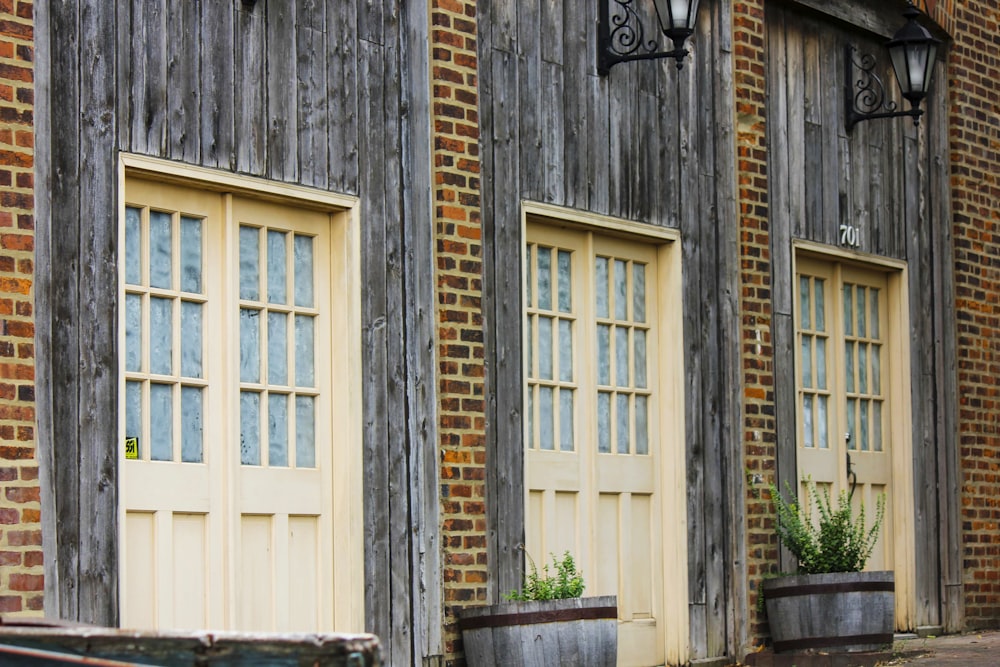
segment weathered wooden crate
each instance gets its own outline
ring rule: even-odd
[[[894,573],[889,571],[786,576],[764,581],[763,590],[775,653],[825,650],[833,652],[875,651],[892,644],[894,625]]]
[[[246,633],[228,632],[144,632],[85,626],[32,627],[0,626],[0,664],[11,667],[71,664],[99,665],[105,667],[122,667],[128,665],[154,665],[166,667],[244,667],[255,666],[292,667],[321,665],[325,667],[381,667],[381,652],[377,637],[367,634]]]
[[[617,603],[615,595],[545,601],[519,602],[469,608],[462,611],[459,623],[462,632],[465,655],[469,667],[490,667],[504,665],[515,665],[527,667],[614,667],[617,657]]]

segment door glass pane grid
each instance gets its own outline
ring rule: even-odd
[[[828,449],[830,445],[831,403],[831,389],[828,382],[829,372],[829,333],[827,329],[826,296],[826,281],[822,278],[802,274],[798,276],[797,306],[799,350],[798,348],[799,371],[797,379],[801,425],[800,446],[813,449]]]
[[[845,283],[843,288],[845,327],[844,351],[845,357],[845,379],[849,448],[858,451],[883,452],[884,442],[883,406],[882,349],[884,342],[879,335],[883,329],[879,307],[881,296],[878,288],[857,284]]]
[[[626,258],[599,255],[595,260],[595,292],[598,398],[598,453],[626,455],[649,455],[649,408],[651,395],[647,349],[649,337],[646,264]]]
[[[528,449],[571,452],[575,450],[574,428],[577,384],[574,363],[575,338],[574,334],[576,317],[572,292],[574,266],[572,250],[530,243],[526,247],[527,360],[528,364],[527,379],[527,445]]]
[[[314,303],[314,237],[283,228],[241,225],[239,229],[240,415],[240,460],[242,465],[309,468],[316,467],[315,419],[316,383],[316,318],[319,312]]]
[[[203,429],[203,403],[206,384],[202,366],[204,345],[203,316],[206,300],[203,288],[203,219],[178,212],[130,205],[126,207],[124,236],[125,324],[125,410],[126,438],[137,438],[139,460],[200,463],[204,460]]]

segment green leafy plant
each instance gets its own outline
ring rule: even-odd
[[[845,490],[839,494],[837,505],[833,506],[827,489],[818,490],[812,480],[806,480],[807,496],[805,509],[799,503],[786,501],[774,485],[768,485],[777,513],[777,531],[780,540],[798,560],[800,574],[813,574],[862,571],[874,548],[885,513],[885,494],[880,494],[877,499],[875,521],[866,529],[866,515],[864,505],[860,505],[858,515],[854,516],[850,494]],[[818,510],[818,522],[814,523],[812,517],[812,506]],[[786,491],[794,498],[794,493],[786,484]]]
[[[554,573],[550,573],[549,564],[543,565],[540,573],[532,558],[526,553],[530,566],[530,571],[526,574],[521,591],[514,590],[506,596],[507,600],[522,601],[549,600],[580,597],[584,589],[584,583],[582,573],[577,570],[575,562],[570,553],[566,550],[561,559],[552,554]]]

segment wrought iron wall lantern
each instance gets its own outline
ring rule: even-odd
[[[673,50],[662,50],[657,39],[646,39],[644,24],[633,0],[599,0],[598,33],[598,73],[606,76],[611,66],[623,62],[638,60],[648,60],[670,57],[674,58],[678,69],[683,68],[683,61],[688,52],[684,46],[687,39],[693,34],[696,22],[699,0],[653,0],[660,30],[665,37],[673,42]],[[610,1],[614,2],[616,12],[612,16],[609,11]]]
[[[877,64],[874,56],[870,54],[857,55],[857,51],[852,47],[847,47],[846,72],[846,123],[848,131],[859,122],[872,119],[911,116],[917,125],[923,112],[919,105],[928,92],[940,41],[915,20],[922,14],[911,2],[902,15],[908,20],[886,45],[902,95],[909,101],[911,108],[907,110],[899,110],[895,102],[887,100],[884,84],[874,71]]]

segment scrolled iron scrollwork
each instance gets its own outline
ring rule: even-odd
[[[850,61],[857,74],[853,86],[854,111],[863,114],[868,114],[882,111],[893,112],[898,108],[895,102],[886,98],[886,89],[881,79],[874,71],[877,64],[875,57],[871,54],[861,54],[859,60],[849,55]]]
[[[614,12],[609,16],[611,25],[610,32],[609,48],[612,53],[618,56],[628,56],[636,54],[641,48],[649,52],[654,52],[660,47],[654,39],[646,41],[643,24],[634,7],[633,0],[612,0],[616,6]]]

